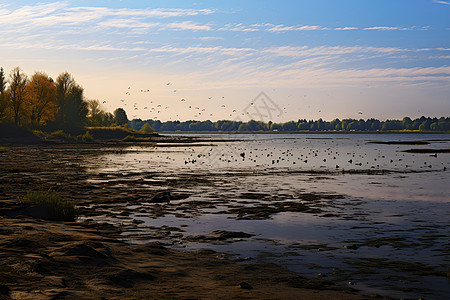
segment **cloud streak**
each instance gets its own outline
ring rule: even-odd
[[[450,5],[450,2],[449,1],[437,0],[433,0],[433,2],[439,4]]]

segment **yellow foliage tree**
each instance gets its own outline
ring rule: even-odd
[[[40,126],[45,125],[49,121],[55,121],[55,116],[59,109],[56,93],[56,86],[53,80],[46,73],[36,72],[31,78],[31,79],[27,86],[26,95],[27,100],[26,105],[28,112],[30,123],[35,126]]]

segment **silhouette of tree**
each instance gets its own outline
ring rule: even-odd
[[[128,124],[128,118],[126,113],[124,109],[123,108],[119,108],[114,111],[114,117],[118,125],[123,125]]]
[[[6,119],[7,115],[7,107],[8,107],[6,91],[6,83],[4,71],[2,67],[0,69],[0,122],[5,119]]]
[[[113,115],[110,113],[104,111],[99,101],[97,100],[87,100],[87,124],[88,126],[101,127],[106,127],[111,126],[115,124],[115,120]]]
[[[28,83],[26,91],[27,97],[26,107],[30,118],[30,123],[34,126],[38,126],[45,125],[47,121],[55,121],[55,116],[59,109],[58,102],[56,96],[56,87],[54,81],[46,73],[36,72],[31,78],[30,82]]]
[[[66,113],[66,130],[70,132],[71,131],[77,131],[82,130],[86,123],[87,114],[88,110],[87,107],[87,103],[84,101],[83,92],[84,91],[82,87],[78,85],[74,85],[66,99],[67,102],[66,107],[67,108]]]
[[[432,119],[423,117],[414,121],[407,118],[400,120],[387,120],[383,122],[373,118],[365,120],[347,119],[342,120],[336,119],[330,122],[325,121],[321,119],[314,121],[313,120],[299,119],[297,122],[291,121],[283,123],[277,123],[257,121],[252,120],[248,122],[221,120],[215,122],[209,121],[196,121],[194,120],[181,122],[179,121],[172,121],[162,122],[158,120],[148,120],[134,119],[129,122],[131,129],[140,130],[143,125],[147,123],[157,131],[255,131],[331,131],[351,130],[358,131],[373,131],[404,130],[409,128],[412,130],[421,130],[429,130],[446,131],[450,130],[450,118],[441,117],[440,119],[434,118]]]
[[[56,87],[58,103],[60,108],[56,117],[56,126],[70,132],[76,132],[82,129],[86,122],[86,117],[88,110],[86,101],[84,101],[83,92],[83,88],[77,84],[72,76],[67,71],[59,75],[56,80]]]
[[[19,125],[21,119],[23,119],[26,112],[25,108],[26,94],[26,88],[28,81],[27,76],[22,71],[19,67],[17,67],[11,71],[9,81],[8,95],[9,95],[8,99],[9,105],[11,109],[14,122],[15,125]]]
[[[3,67],[0,67],[0,94],[1,94],[5,93],[6,89],[6,83],[4,71]]]

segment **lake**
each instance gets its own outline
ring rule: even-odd
[[[177,249],[195,250],[201,248],[212,249],[241,263],[257,260],[273,261],[310,278],[321,278],[352,287],[364,293],[401,298],[443,299],[449,292],[450,241],[449,237],[450,203],[450,153],[411,153],[402,151],[412,149],[450,149],[450,138],[448,134],[237,134],[198,135],[203,140],[197,143],[175,144],[151,146],[133,146],[113,152],[108,151],[83,162],[89,173],[88,184],[105,185],[124,195],[125,200],[95,208],[106,213],[85,218],[124,225],[122,238],[132,243],[158,241]],[[147,191],[163,192],[161,202],[143,197],[126,202],[125,191],[131,189],[138,195]]]

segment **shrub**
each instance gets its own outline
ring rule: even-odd
[[[127,142],[135,142],[137,141],[136,137],[132,135],[130,135],[126,136],[126,137],[122,139],[122,141]]]
[[[147,123],[146,123],[141,127],[140,132],[147,133],[153,133],[154,131],[154,129]]]
[[[128,136],[121,140],[124,142],[152,142],[152,138],[148,137],[137,137],[132,135],[128,135]]]
[[[42,139],[45,138],[45,133],[44,135],[43,131],[39,130],[32,130],[32,133],[37,137]]]
[[[27,208],[28,212],[33,216],[45,219],[53,220],[74,221],[78,213],[74,202],[69,200],[64,199],[62,196],[55,192],[51,191],[33,191],[28,193],[21,201]]]
[[[66,133],[62,130],[59,130],[55,131],[50,134],[51,136],[65,139],[73,139],[73,137],[69,134]]]
[[[78,139],[84,142],[92,141],[93,140],[93,136],[91,135],[89,131],[86,131],[84,134],[77,137]]]

